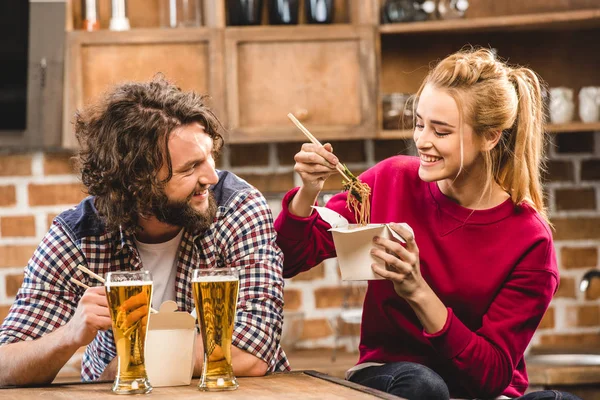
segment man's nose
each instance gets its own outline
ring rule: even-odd
[[[199,176],[198,180],[200,184],[204,186],[213,185],[217,183],[219,179],[215,167],[211,164],[207,164],[202,170]]]

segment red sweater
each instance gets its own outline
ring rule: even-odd
[[[448,318],[443,330],[432,335],[426,333],[409,305],[396,294],[390,281],[369,281],[363,308],[359,363],[403,361],[417,362],[433,369],[447,382],[452,397],[494,397],[503,394],[510,397],[518,397],[524,393],[529,384],[523,355],[557,288],[559,279],[551,232],[548,226],[533,208],[526,204],[515,207],[510,199],[491,209],[474,211],[458,205],[442,193],[435,182],[427,183],[418,177],[419,159],[414,157],[396,156],[383,161],[360,176],[371,188],[371,223],[406,222],[413,228],[420,253],[421,274],[448,309]],[[274,224],[278,234],[277,242],[284,252],[284,277],[291,277],[316,265],[325,259],[336,256],[329,225],[313,213],[309,218],[300,218],[289,214],[288,205],[298,189],[294,189],[285,196],[282,211]],[[326,205],[353,222],[353,214],[346,209],[346,193],[339,193]]]

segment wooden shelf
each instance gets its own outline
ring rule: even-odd
[[[600,122],[591,123],[575,122],[564,124],[551,124],[547,125],[547,132],[552,133],[558,133],[579,132],[600,131]]]
[[[413,137],[413,130],[380,130],[378,136],[377,134],[377,139],[408,139]]]
[[[584,10],[517,15],[454,20],[448,20],[386,24],[379,26],[380,34],[404,34],[444,32],[445,33],[505,31],[540,30],[552,30],[569,29],[580,30],[600,27],[600,8],[591,10]]]
[[[589,132],[600,131],[600,122],[591,123],[575,122],[564,124],[548,124],[545,130],[549,133],[562,133],[585,132]],[[377,139],[405,139],[413,137],[413,130],[380,130]]]

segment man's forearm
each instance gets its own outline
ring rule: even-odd
[[[231,349],[233,370],[235,376],[264,376],[268,370],[268,366],[266,362],[251,354],[232,345]],[[196,340],[196,361],[194,367],[194,376],[198,377],[202,375],[203,359],[203,346],[201,337],[199,335]]]
[[[23,341],[0,346],[0,385],[26,385],[51,383],[60,370],[77,350],[80,346],[70,343],[64,339],[64,326],[51,333],[33,341]]]

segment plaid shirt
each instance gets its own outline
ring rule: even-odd
[[[176,278],[176,299],[179,309],[191,312],[194,308],[191,280],[194,269],[215,266],[236,267],[240,274],[240,286],[233,340],[233,345],[254,355],[267,363],[269,372],[290,370],[286,356],[280,345],[283,303],[282,253],[275,242],[272,214],[263,196],[255,189],[231,173],[219,170],[219,182],[212,188],[218,205],[215,221],[206,231],[198,234],[185,230],[179,248]],[[69,281],[73,277],[92,287],[100,283],[78,270],[75,266],[82,264],[103,277],[108,271],[138,270],[143,268],[138,252],[130,235],[106,232],[94,206],[93,197],[88,197],[73,209],[66,211],[57,217],[25,268],[24,281],[9,312],[0,329],[0,345],[37,338],[63,325],[70,320],[85,290]],[[82,363],[82,380],[96,380],[116,354],[112,330],[99,332],[93,341],[87,346]]]

